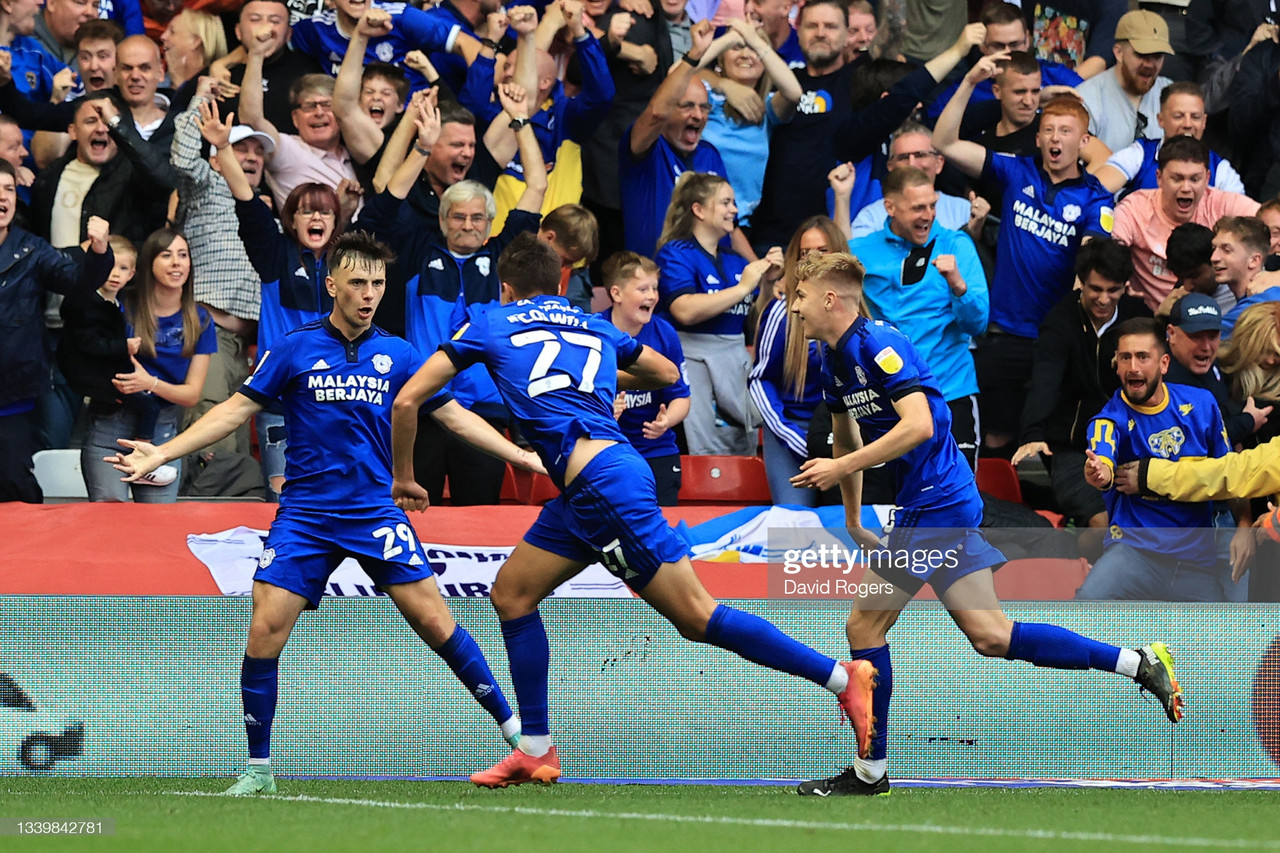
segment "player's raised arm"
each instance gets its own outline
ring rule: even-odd
[[[679,368],[663,355],[647,346],[643,346],[640,354],[634,362],[626,368],[618,371],[618,389],[647,390],[662,388],[672,384],[680,379]]]
[[[791,479],[792,484],[801,488],[827,489],[840,483],[842,479],[852,474],[901,457],[933,436],[934,424],[927,397],[923,391],[917,389],[894,401],[894,408],[900,420],[884,435],[859,449],[834,459],[811,459],[802,464],[800,473]]]
[[[227,437],[248,420],[262,410],[262,406],[244,394],[238,392],[211,409],[187,429],[167,442],[157,446],[145,441],[137,441],[121,438],[117,443],[132,452],[104,457],[104,461],[108,462],[124,474],[123,481],[134,482],[162,465],[185,456]]]
[[[424,402],[444,387],[458,373],[449,357],[442,352],[436,351],[399,391],[393,406],[392,423],[393,475],[396,485],[414,483],[413,452],[417,429],[418,413]]]
[[[982,81],[993,78],[999,73],[998,63],[1008,59],[1008,53],[1000,52],[983,57],[961,80],[955,92],[937,121],[933,136],[933,144],[950,161],[969,177],[980,177],[986,161],[987,149],[980,144],[958,138],[964,113],[976,86]]]

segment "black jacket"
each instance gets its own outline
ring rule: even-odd
[[[1229,129],[1234,150],[1232,158],[1240,172],[1248,194],[1256,198],[1269,198],[1280,189],[1280,169],[1275,168],[1280,151],[1280,46],[1268,40],[1257,45],[1245,55],[1230,88]]]
[[[104,165],[85,197],[81,212],[81,239],[85,238],[85,227],[90,216],[97,215],[109,221],[112,233],[123,235],[140,247],[150,233],[165,224],[169,194],[177,185],[178,174],[169,163],[167,145],[162,151],[156,145],[157,136],[153,135],[151,142],[144,141],[127,117],[109,132],[120,150],[117,156]],[[66,154],[40,173],[32,187],[29,219],[34,233],[47,239],[58,186],[64,169],[77,156],[74,144]],[[172,140],[172,114],[165,119]]]
[[[81,396],[88,397],[96,403],[116,402],[121,396],[111,381],[117,373],[131,373],[132,365],[128,354],[126,320],[119,304],[104,300],[95,290],[84,290],[66,297],[60,309],[63,324],[63,333],[57,351],[57,362],[71,389]]]
[[[1088,424],[1119,387],[1119,381],[1112,363],[1116,347],[1114,325],[1099,339],[1080,302],[1079,291],[1073,291],[1049,311],[1041,325],[1035,346],[1031,383],[1023,414],[1020,444],[1045,441],[1051,446],[1082,450],[1087,446],[1086,431]],[[1117,303],[1116,325],[1131,317],[1152,315],[1141,299],[1125,295]]]
[[[1197,375],[1171,357],[1169,368],[1164,379],[1165,383],[1173,383],[1202,388],[1213,394],[1222,415],[1227,432],[1228,443],[1234,447],[1246,441],[1254,432],[1254,424],[1252,415],[1244,413],[1242,405],[1231,398],[1228,387],[1215,363],[1205,375]]]
[[[60,252],[38,237],[19,228],[11,228],[0,246],[0,406],[38,397],[49,383],[49,371],[43,341],[46,291],[64,294],[90,293],[107,279],[115,261],[109,249],[104,255],[85,253],[78,248]]]

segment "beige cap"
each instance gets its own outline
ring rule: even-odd
[[[1135,52],[1142,54],[1164,53],[1172,55],[1174,51],[1170,44],[1167,24],[1160,16],[1153,12],[1144,10],[1135,10],[1127,13],[1120,18],[1115,29],[1115,41],[1127,41]]]

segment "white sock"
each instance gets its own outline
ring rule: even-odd
[[[248,758],[248,764],[250,768],[256,768],[269,770],[270,766],[270,759],[268,758]]]
[[[504,738],[509,742],[514,738],[519,736],[521,729],[521,723],[520,718],[514,714],[500,725],[500,729]]]
[[[887,759],[875,760],[868,760],[860,758],[855,758],[855,772],[860,780],[869,784],[873,784],[882,778],[887,773]]]
[[[849,680],[847,671],[841,663],[837,662],[834,667],[830,676],[825,686],[828,690],[837,695],[845,691],[848,685]]]
[[[1130,678],[1136,678],[1141,657],[1138,651],[1126,648],[1121,648],[1116,666],[1116,672]]]
[[[526,735],[522,735],[518,746],[519,750],[533,757],[539,757],[546,754],[551,749],[552,743],[551,739],[549,735],[538,736]]]

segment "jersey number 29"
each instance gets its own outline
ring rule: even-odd
[[[570,331],[553,332],[545,330],[533,330],[512,335],[511,341],[514,346],[521,347],[533,344],[542,344],[542,349],[534,363],[528,378],[527,392],[529,397],[533,398],[547,392],[569,387],[575,383],[567,372],[559,372],[554,375],[547,375],[562,350],[562,342],[573,347],[585,347],[587,351],[580,381],[576,385],[577,390],[586,393],[594,393],[594,380],[602,359],[602,345],[600,339],[588,334]]]

